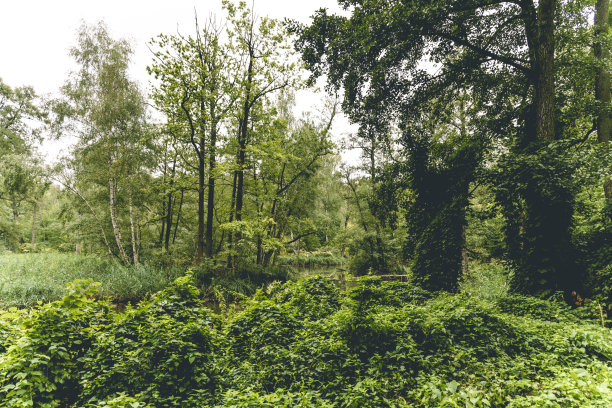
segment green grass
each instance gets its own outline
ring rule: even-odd
[[[485,263],[471,262],[468,266],[468,271],[467,275],[463,276],[459,286],[461,292],[471,296],[480,298],[493,299],[502,297],[508,294],[509,284],[509,276],[510,272],[509,268],[498,262]]]
[[[147,265],[123,266],[115,261],[94,256],[85,256],[73,254],[43,253],[39,254],[10,254],[0,255],[0,308],[14,307],[27,307],[40,302],[47,302],[59,299],[65,295],[68,283],[76,279],[91,279],[101,283],[99,295],[119,301],[136,301],[163,288],[181,274],[181,270],[174,268],[154,268]]]

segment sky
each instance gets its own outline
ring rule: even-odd
[[[194,28],[194,10],[201,21],[213,13],[220,17],[224,15],[221,8],[221,0],[5,0],[0,2],[0,78],[11,87],[30,85],[40,95],[54,95],[76,67],[68,53],[76,43],[77,30],[83,23],[92,24],[104,19],[113,38],[127,38],[134,46],[133,65],[131,71],[132,78],[138,81],[145,90],[148,86],[149,77],[145,69],[151,60],[151,53],[146,45],[149,40],[159,34],[192,33]],[[282,19],[286,17],[307,23],[310,17],[317,9],[324,7],[334,11],[340,10],[335,0],[314,0],[308,1],[284,0],[255,0],[253,4],[257,15]],[[311,92],[301,92],[296,97],[298,111],[316,111],[321,100]],[[67,140],[45,143],[41,151],[50,162],[61,153],[66,153]],[[351,133],[354,129],[343,116],[335,121],[333,132],[336,137]],[[349,153],[348,160],[353,160]]]

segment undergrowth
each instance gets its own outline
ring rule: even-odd
[[[61,299],[65,292],[66,285],[76,279],[90,279],[102,283],[97,294],[122,302],[139,300],[162,289],[183,273],[184,269],[168,267],[162,268],[142,264],[135,266],[124,266],[111,259],[105,259],[95,256],[86,256],[73,254],[42,253],[38,254],[12,254],[0,255],[0,308],[14,307],[27,307],[40,302],[46,302]]]
[[[333,266],[341,266],[347,262],[345,258],[326,252],[318,252],[316,253],[308,253],[297,256],[295,255],[284,255],[278,256],[277,261],[278,265],[283,265],[301,267]]]
[[[270,285],[242,303],[242,310],[225,310],[222,318],[206,308],[191,276],[182,277],[147,301],[118,314],[106,301],[95,300],[97,288],[91,281],[77,281],[62,299],[27,311],[11,310],[0,317],[0,406],[9,407],[329,407],[612,407],[612,337],[611,332],[560,303],[502,294],[498,297],[481,297],[468,294],[434,294],[405,283],[388,283],[368,277],[346,294],[321,277]]]

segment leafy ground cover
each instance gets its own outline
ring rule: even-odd
[[[23,407],[355,407],[612,407],[612,335],[583,309],[572,310],[560,303],[504,294],[494,297],[483,297],[465,292],[461,294],[433,294],[406,283],[388,283],[370,277],[345,294],[321,276],[268,286],[244,302],[240,311],[230,308],[217,316],[206,307],[192,277],[187,275],[139,305],[117,314],[107,301],[95,299],[97,287],[92,281],[76,281],[62,299],[27,311],[12,310],[0,316],[0,407]]]

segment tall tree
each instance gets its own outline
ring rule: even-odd
[[[132,49],[126,40],[113,40],[103,22],[95,26],[81,26],[78,37],[78,45],[71,50],[71,54],[79,65],[79,69],[70,81],[66,83],[62,89],[70,109],[64,111],[76,124],[79,140],[76,146],[75,157],[81,170],[76,177],[101,185],[106,183],[108,194],[108,212],[116,245],[121,261],[125,263],[138,262],[138,242],[136,231],[133,203],[134,185],[138,175],[149,160],[148,149],[142,142],[145,129],[145,101],[136,83],[129,79],[128,71]],[[128,202],[127,214],[131,235],[131,257],[127,253],[122,233],[121,215],[119,209],[126,198]]]
[[[244,190],[244,181],[246,162],[247,148],[251,142],[250,132],[254,121],[254,110],[263,102],[266,97],[274,92],[285,88],[295,82],[295,64],[291,59],[288,52],[290,48],[285,30],[281,24],[276,20],[265,17],[261,18],[257,17],[254,11],[241,2],[235,5],[227,1],[223,3],[229,14],[229,22],[228,33],[230,37],[232,50],[239,58],[240,62],[236,76],[238,88],[238,105],[236,115],[236,139],[237,145],[235,179],[235,193],[232,201],[234,205],[232,213],[234,221],[241,221],[243,216]]]
[[[352,120],[364,126],[373,124],[383,132],[386,124],[406,118],[428,106],[427,102],[444,100],[456,94],[468,92],[473,100],[478,133],[489,140],[507,140],[510,135],[517,147],[512,153],[531,155],[561,136],[563,131],[557,128],[555,97],[555,33],[561,21],[580,22],[580,18],[564,19],[565,14],[581,15],[585,4],[567,5],[556,0],[513,0],[501,1],[479,0],[470,1],[448,0],[401,2],[382,0],[339,0],[340,4],[348,10],[349,16],[330,15],[324,10],[317,11],[309,27],[292,26],[299,35],[297,46],[314,77],[327,73],[329,83],[336,88],[344,87],[344,109]],[[520,290],[539,293],[560,289],[569,289],[571,268],[564,255],[568,251],[571,216],[571,193],[564,191],[562,184],[554,187],[555,194],[542,194],[534,180],[543,178],[534,173],[528,188],[521,193],[526,205],[528,227],[522,245],[524,258],[538,263],[531,268],[525,268],[516,287]],[[557,166],[552,158],[550,165]]]
[[[229,75],[237,66],[226,46],[221,41],[221,29],[211,18],[201,30],[196,19],[196,36],[160,36],[152,43],[159,48],[154,54],[156,59],[148,71],[161,82],[153,94],[156,105],[168,117],[167,130],[172,137],[181,144],[191,146],[196,157],[197,165],[186,164],[196,169],[198,177],[197,185],[198,197],[198,226],[196,244],[196,257],[198,264],[202,260],[205,251],[208,258],[213,256],[213,238],[215,185],[217,174],[217,154],[220,128],[231,111],[235,98],[233,84]],[[167,213],[169,218],[172,210],[169,205]]]

